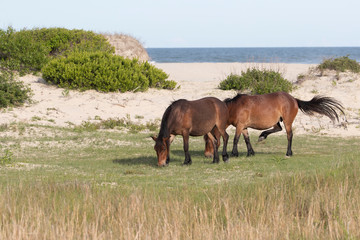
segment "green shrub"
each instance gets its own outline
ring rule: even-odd
[[[103,35],[97,34],[91,31],[77,30],[70,30],[62,28],[44,28],[40,29],[34,29],[29,31],[34,39],[39,42],[43,43],[49,51],[49,56],[65,56],[75,51],[98,52],[98,51],[110,53],[114,53],[116,49],[114,49]]]
[[[135,59],[131,60],[118,56],[102,52],[93,53],[85,52],[74,52],[66,58],[61,58],[55,59],[50,62],[42,69],[43,77],[46,81],[57,85],[64,88],[86,90],[93,89],[104,92],[121,91],[121,92],[132,91],[143,91],[151,87],[174,89],[177,83],[173,81],[167,81],[168,75],[147,62],[142,63]]]
[[[10,27],[6,30],[0,30],[0,66],[7,69],[17,71],[21,74],[36,72],[40,71],[43,66],[53,58],[67,55],[74,51],[86,51],[91,52],[102,51],[110,53],[114,53],[114,48],[107,41],[105,37],[90,31],[78,30],[69,30],[61,28],[37,29],[28,30],[26,29],[16,32],[13,28]]]
[[[22,74],[39,71],[44,64],[49,60],[47,48],[41,43],[35,40],[31,35],[29,31],[24,31],[20,33],[16,33],[14,29],[8,27],[7,31],[0,30],[0,66],[6,69],[19,71]]]
[[[249,69],[245,72],[242,71],[241,75],[231,74],[224,80],[220,83],[219,88],[223,90],[228,90],[232,89],[245,91],[249,91],[254,94],[262,94],[281,91],[288,92],[292,91],[292,83],[282,77],[280,73],[272,70],[260,70],[255,68]]]
[[[360,71],[360,67],[359,63],[355,60],[351,59],[350,60],[348,56],[342,56],[344,57],[326,59],[320,64],[319,64],[317,68],[322,72],[327,69],[330,70],[334,70],[338,72],[343,72],[347,71],[347,70],[355,73],[359,73]]]
[[[31,91],[30,88],[26,87],[22,82],[18,81],[15,80],[13,74],[5,71],[4,71],[0,73],[0,108],[5,108],[11,106],[19,106],[26,102],[26,101],[30,99],[30,95]]]

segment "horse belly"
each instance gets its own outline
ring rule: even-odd
[[[189,132],[190,136],[201,136],[206,134],[211,131],[214,128],[215,124],[216,123],[211,121],[206,123],[204,122],[199,123],[201,124],[193,124]]]
[[[256,115],[252,116],[250,121],[249,122],[248,127],[259,130],[264,130],[270,128],[280,121],[280,114],[258,114],[260,115]]]

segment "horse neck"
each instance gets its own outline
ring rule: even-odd
[[[170,137],[170,133],[171,131],[169,127],[169,118],[167,115],[166,117],[162,119],[161,126],[159,133],[158,138],[163,139],[161,138],[166,138]]]
[[[228,121],[228,125],[230,125],[234,124],[235,119],[233,118],[236,117],[236,102],[227,102],[226,105],[228,109],[229,117]]]
[[[235,102],[227,102],[226,105],[228,109],[229,115],[231,114],[234,109]]]
[[[164,126],[162,125],[159,133],[158,138],[161,139],[170,137],[170,133],[169,128],[168,126]]]

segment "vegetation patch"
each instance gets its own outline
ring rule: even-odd
[[[75,51],[80,51],[93,52],[98,51],[110,53],[114,53],[114,49],[104,36],[89,31],[79,30],[70,30],[62,28],[47,28],[16,31],[10,27],[6,30],[0,29],[0,67],[10,70],[14,70],[20,72],[20,74],[39,72],[44,65],[52,59],[62,56],[66,56]]]
[[[0,166],[3,165],[5,165],[13,163],[13,153],[9,150],[7,149],[3,152],[5,153],[1,156],[0,157]]]
[[[158,130],[159,122],[160,121],[152,121],[145,123],[147,124],[138,123],[131,121],[130,116],[125,117],[127,118],[110,118],[106,120],[102,120],[99,122],[93,122],[87,121],[83,122],[80,126],[76,126],[74,129],[79,132],[85,131],[92,132],[90,131],[95,131],[101,129],[122,129],[129,130],[129,132],[134,133],[138,133],[144,131],[154,131],[154,132]]]
[[[145,91],[150,87],[155,88],[174,89],[176,85],[176,81],[165,80],[169,77],[166,73],[147,62],[140,62],[136,59],[128,59],[107,53],[101,52],[91,53],[93,52],[75,52],[66,58],[55,59],[50,62],[42,69],[43,77],[46,81],[65,88],[85,90],[92,89],[104,92],[108,92],[119,91],[123,92],[130,91]]]
[[[316,68],[322,72],[325,70],[334,70],[338,72],[343,72],[348,71],[356,73],[359,73],[360,71],[360,67],[359,63],[355,60],[351,59],[347,56],[342,56],[344,57],[326,59],[320,64]]]
[[[0,109],[2,108],[6,108],[10,106],[19,106],[23,104],[30,99],[31,91],[30,89],[21,82],[14,79],[14,74],[10,73],[6,71],[2,71],[4,72],[0,72]]]
[[[347,56],[343,56],[338,58],[331,58],[323,60],[323,62],[318,65],[314,67],[309,69],[309,70],[306,74],[302,74],[297,77],[297,84],[300,84],[305,81],[310,80],[315,80],[319,77],[326,76],[330,77],[330,80],[332,80],[332,84],[334,87],[337,83],[337,81],[348,82],[352,82],[359,77],[360,69],[360,64],[355,60],[351,59]]]
[[[271,70],[260,70],[256,68],[248,68],[245,73],[242,71],[241,75],[234,74],[230,74],[227,78],[220,83],[219,88],[223,90],[228,90],[232,89],[244,91],[249,91],[253,94],[263,94],[281,91],[288,92],[292,92],[292,83],[282,77],[281,73],[277,71]]]

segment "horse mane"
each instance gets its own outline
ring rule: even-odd
[[[163,115],[161,123],[159,135],[158,137],[168,137],[170,134],[169,130],[167,126],[168,121],[171,114],[173,108],[175,104],[181,101],[187,101],[184,99],[181,99],[174,101],[168,106]]]
[[[226,98],[224,101],[224,103],[228,104],[236,101],[243,96],[246,96],[246,94],[242,94],[238,93],[235,97],[231,98]]]

